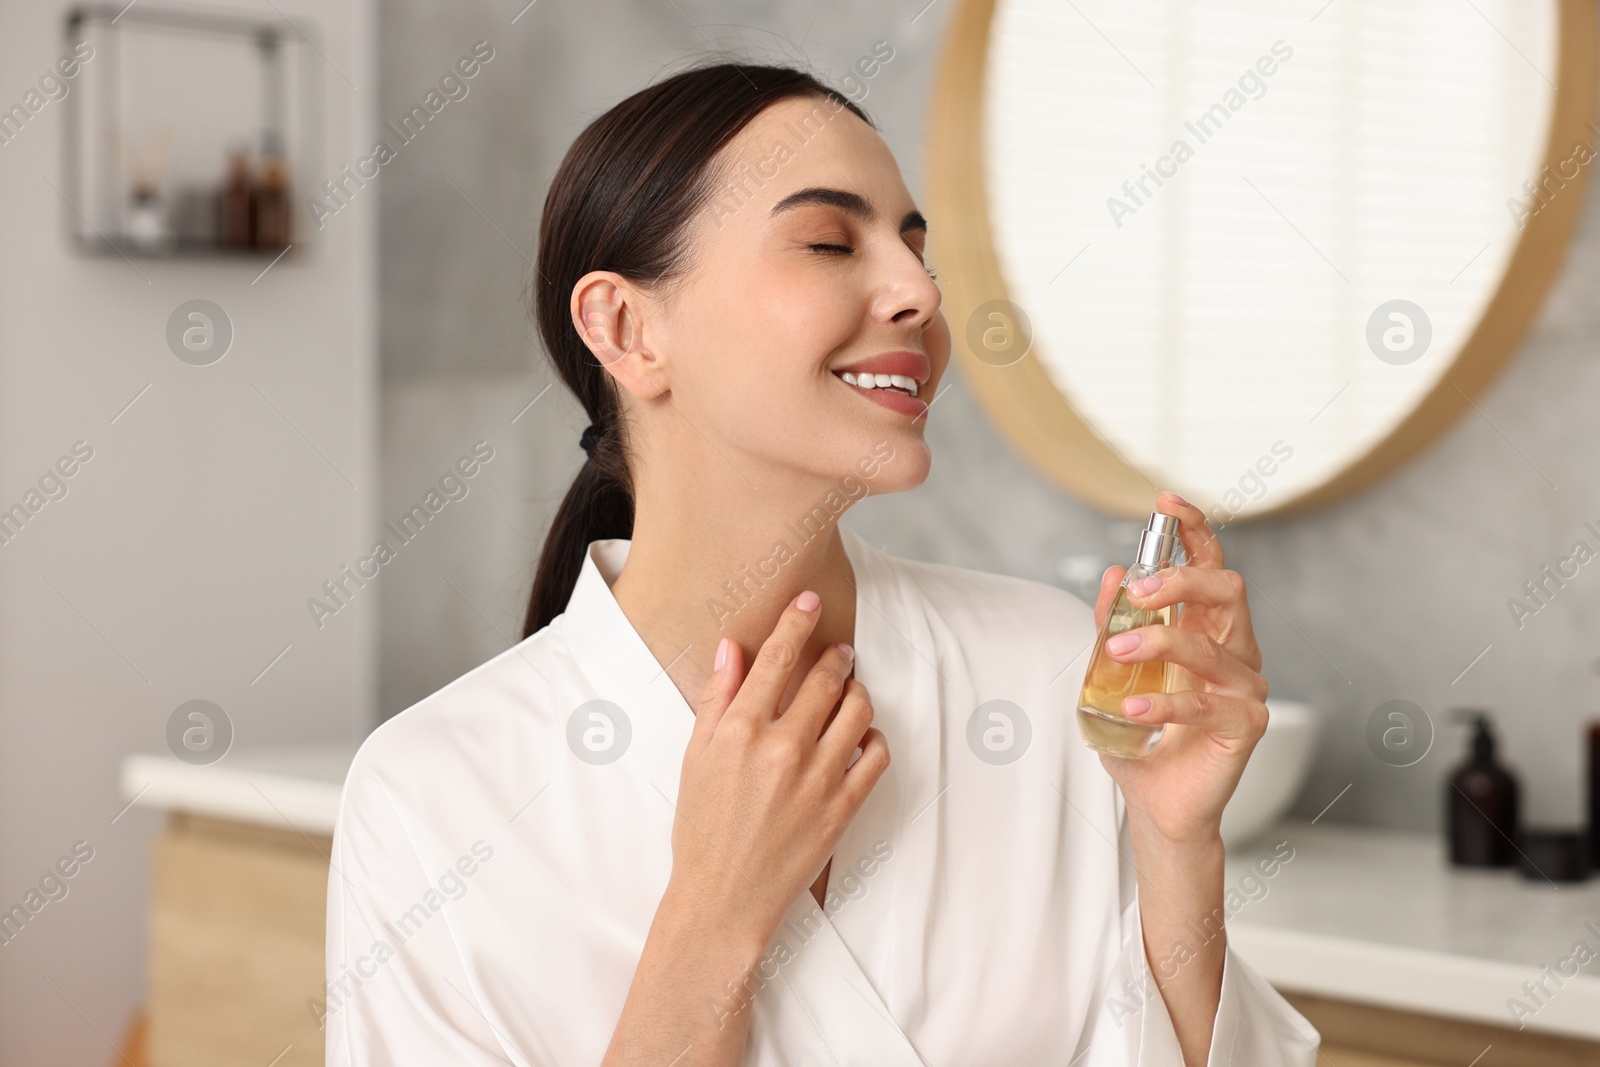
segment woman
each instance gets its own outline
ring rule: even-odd
[[[859,497],[920,485],[932,458],[922,435],[952,344],[924,252],[926,230],[886,146],[863,112],[804,73],[770,66],[720,65],[680,73],[624,100],[581,133],[551,184],[540,231],[535,311],[546,350],[592,420],[582,442],[589,456],[554,520],[536,575],[523,641],[379,727],[359,750],[344,791],[330,881],[326,1023],[330,1064],[1162,1064],[1312,1064],[1317,1034],[1225,946],[1220,813],[1265,722],[1265,685],[1242,586],[1196,508],[1167,493],[1157,506],[1179,519],[1187,557],[1142,604],[1186,603],[1180,626],[1144,628],[1123,661],[1171,660],[1191,685],[1127,713],[1171,727],[1146,761],[1101,760],[1078,741],[1074,709],[1089,646],[1124,571],[1105,573],[1096,609],[1046,584],[887,556],[836,520]]]

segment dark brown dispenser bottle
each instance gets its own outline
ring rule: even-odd
[[[255,208],[254,244],[261,248],[282,248],[290,244],[290,222],[289,191],[287,187],[287,168],[280,145],[282,139],[270,131],[264,141]]]
[[[247,155],[241,148],[230,152],[227,178],[219,197],[218,238],[220,244],[230,248],[245,248],[253,245],[255,224],[255,197]]]
[[[1518,823],[1519,788],[1515,778],[1495,760],[1495,743],[1486,713],[1476,709],[1457,709],[1456,718],[1474,724],[1470,758],[1450,777],[1446,797],[1450,861],[1453,865],[1469,867],[1507,867],[1515,860],[1514,842]]]
[[[1600,871],[1600,718],[1589,722],[1587,730],[1587,829],[1591,866]]]

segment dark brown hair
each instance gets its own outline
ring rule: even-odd
[[[626,434],[615,383],[581,339],[570,314],[570,298],[577,280],[591,271],[608,269],[649,290],[678,280],[688,269],[687,226],[723,184],[725,167],[713,165],[717,153],[766,107],[789,98],[815,97],[847,108],[876,129],[860,108],[810,74],[784,66],[721,63],[683,71],[631,95],[594,120],[573,142],[552,180],[542,212],[532,310],[548,356],[564,382],[582,404],[594,429],[593,455],[582,466],[553,519],[536,570],[522,637],[535,633],[566,609],[591,540],[632,536],[634,509]]]

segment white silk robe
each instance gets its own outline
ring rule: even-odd
[[[869,689],[892,763],[837,845],[824,908],[803,889],[754,974],[730,976],[726,994],[708,1013],[752,1012],[743,1063],[763,1067],[948,1067],[995,1064],[1076,1067],[1183,1067],[1171,1022],[1145,959],[1122,797],[1094,754],[1079,741],[1074,708],[1094,631],[1092,608],[1064,590],[1022,579],[892,557],[840,526],[857,582],[855,674]],[[693,714],[609,591],[631,544],[618,539],[592,542],[567,610],[545,628],[379,726],[359,749],[342,794],[329,881],[326,1002],[310,1005],[325,1021],[329,1065],[595,1065],[607,1048],[671,868],[670,829]],[[1292,1007],[1230,950],[1211,1044],[1210,1065],[1312,1067],[1319,1035]]]

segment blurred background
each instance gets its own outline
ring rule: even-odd
[[[612,103],[696,58],[805,65],[872,114],[930,224],[960,362],[927,427],[936,462],[922,489],[861,502],[847,523],[887,552],[1055,583],[1091,599],[1105,566],[1126,562],[1158,488],[1178,488],[1216,518],[1229,566],[1244,574],[1272,691],[1284,714],[1228,843],[1247,862],[1284,817],[1300,856],[1237,923],[1268,978],[1320,1005],[1325,1035],[1364,1005],[1396,1036],[1364,1062],[1422,1062],[1454,1039],[1529,1063],[1599,1047],[1600,976],[1559,964],[1585,938],[1600,953],[1600,905],[1590,864],[1591,721],[1599,720],[1600,476],[1588,436],[1600,387],[1600,226],[1587,176],[1596,136],[1593,3],[1244,5],[899,3],[496,0],[244,0],[196,5],[141,0],[104,6],[9,2],[0,13],[0,846],[0,1062],[319,1063],[320,914],[332,806],[349,752],[378,723],[516,642],[546,524],[579,465],[583,415],[546,366],[525,305],[545,187],[573,137]],[[1476,872],[1444,851],[1472,735],[1467,712],[1487,714],[1496,746],[1478,813],[1506,843]],[[994,300],[1030,315],[1021,350],[983,351]],[[1319,863],[1383,879],[1331,890]],[[1007,390],[1027,380],[1051,382],[1048,410]],[[1541,996],[1521,989],[1548,964],[1566,978]],[[1519,783],[1518,808],[1505,814],[1501,767]],[[468,455],[481,460],[474,477],[441,482]],[[1299,449],[1276,473],[1274,442]]]

